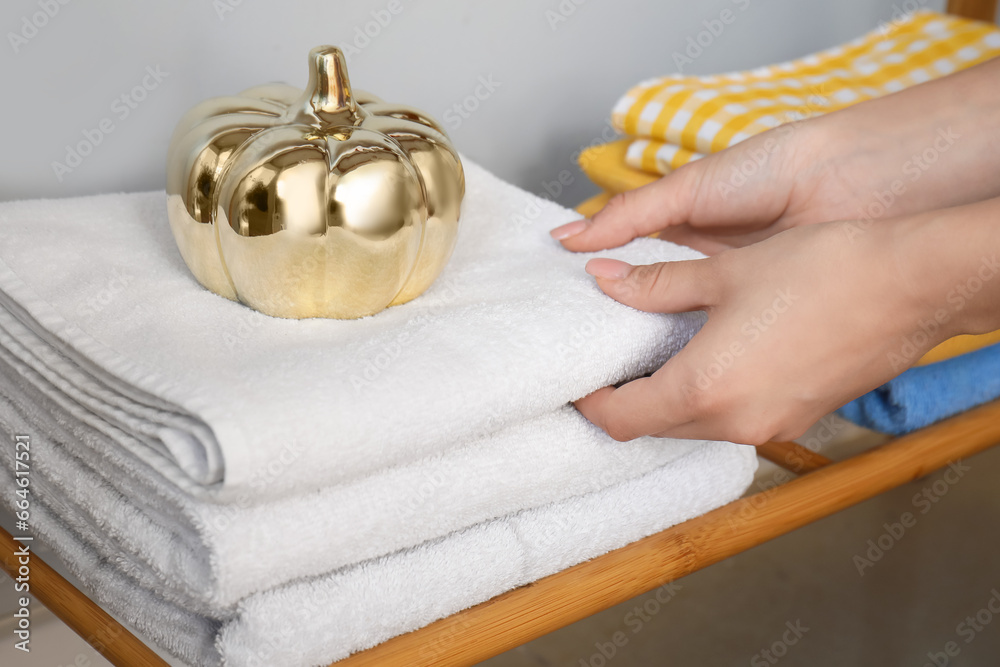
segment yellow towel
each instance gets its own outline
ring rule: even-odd
[[[643,171],[628,165],[625,160],[628,147],[633,140],[626,138],[604,144],[589,147],[580,153],[578,164],[583,172],[597,185],[607,192],[616,194],[640,187],[658,179],[659,175]]]
[[[1000,28],[994,25],[924,10],[882,27],[846,44],[798,60],[749,71],[701,77],[674,75],[644,82],[628,91],[613,108],[612,122],[618,130],[636,139],[628,146],[625,161],[630,167],[663,174],[707,153],[718,151],[768,129],[790,121],[833,111],[867,99],[882,96],[950,73],[1000,55]]]

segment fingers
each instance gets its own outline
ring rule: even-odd
[[[618,441],[626,441],[642,436],[656,434],[673,429],[688,421],[682,414],[679,396],[672,396],[675,391],[670,384],[654,379],[655,376],[636,379],[617,388],[606,386],[573,403],[582,415]],[[663,374],[663,369],[657,373]]]
[[[692,359],[698,359],[698,350],[704,346],[705,337],[699,334],[685,348],[651,376],[634,380],[619,387],[605,387],[575,402],[577,409],[589,420],[604,430],[616,440],[625,441],[641,436],[670,434],[676,437],[698,437],[704,428],[699,419],[704,416],[701,406],[703,397],[689,379],[695,375],[689,368]],[[589,261],[586,270],[596,277],[601,290],[622,303],[647,312],[678,312],[707,309],[719,303],[725,272],[719,268],[720,262],[715,258],[634,266],[614,259],[598,258]]]
[[[670,226],[686,222],[693,208],[699,174],[702,168],[697,161],[648,185],[617,195],[599,212],[590,220],[580,220],[553,229],[550,233],[568,249],[576,252],[593,251],[621,246],[635,238],[648,235]]]
[[[697,260],[666,262],[648,265],[634,266],[622,261],[606,258],[597,258],[589,261],[586,266],[587,272],[596,277],[598,285],[607,295],[624,304],[648,312],[682,312],[707,309],[717,304],[719,299],[721,278],[717,262],[713,258]]]
[[[569,250],[580,253],[622,246],[637,237],[663,232],[662,237],[700,249],[710,254],[726,247],[741,247],[774,234],[771,226],[789,212],[800,175],[796,146],[801,140],[792,141],[787,131],[776,128],[748,139],[724,150],[698,159],[643,187],[617,195],[590,220],[579,220],[553,229],[550,233]]]
[[[793,432],[780,433],[762,416],[738,411],[739,406],[728,405],[725,397],[720,398],[709,391],[703,391],[694,384],[683,382],[684,371],[674,371],[677,361],[675,357],[651,377],[637,379],[617,387],[604,387],[573,403],[579,412],[615,440],[622,442],[645,436],[701,440],[718,440],[758,446],[772,439],[791,439],[801,434],[805,427]]]

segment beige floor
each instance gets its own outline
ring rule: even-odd
[[[890,667],[897,665],[990,666],[1000,664],[1000,616],[988,610],[989,601],[1000,611],[1000,447],[965,462],[969,469],[950,485],[939,472],[685,578],[675,590],[640,597],[483,663],[487,667],[612,667],[749,665]],[[35,610],[31,656],[13,650],[11,615],[14,595],[9,581],[0,578],[0,665],[80,667],[108,665],[47,611]],[[884,524],[898,523],[903,512],[913,513],[915,521],[879,560],[859,574],[855,556],[865,557],[869,541],[889,543]],[[873,443],[876,439],[856,429],[843,427],[837,440],[823,449],[836,459]],[[777,472],[773,466],[763,464],[756,484],[768,484]]]

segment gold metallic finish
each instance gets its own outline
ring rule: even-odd
[[[351,90],[343,54],[335,47],[323,46],[310,51],[310,76],[305,92],[285,84],[258,85],[235,96],[209,99],[190,110],[178,123],[169,148],[167,185],[169,222],[182,256],[195,277],[209,290],[274,316],[292,318],[358,318],[416,298],[431,285],[449,259],[455,243],[465,178],[458,154],[437,122],[417,109],[387,103],[368,93]]]

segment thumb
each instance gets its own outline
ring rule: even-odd
[[[598,285],[605,293],[623,304],[648,312],[682,312],[706,309],[718,303],[720,281],[714,258],[668,262],[635,266],[619,260],[604,258],[595,258],[587,262],[586,271],[597,278]]]
[[[647,236],[671,226],[687,222],[696,200],[697,186],[704,168],[699,159],[645,186],[618,194],[600,211],[589,220],[580,220],[552,229],[550,234],[568,249],[577,252],[593,251],[621,246],[640,236]]]

